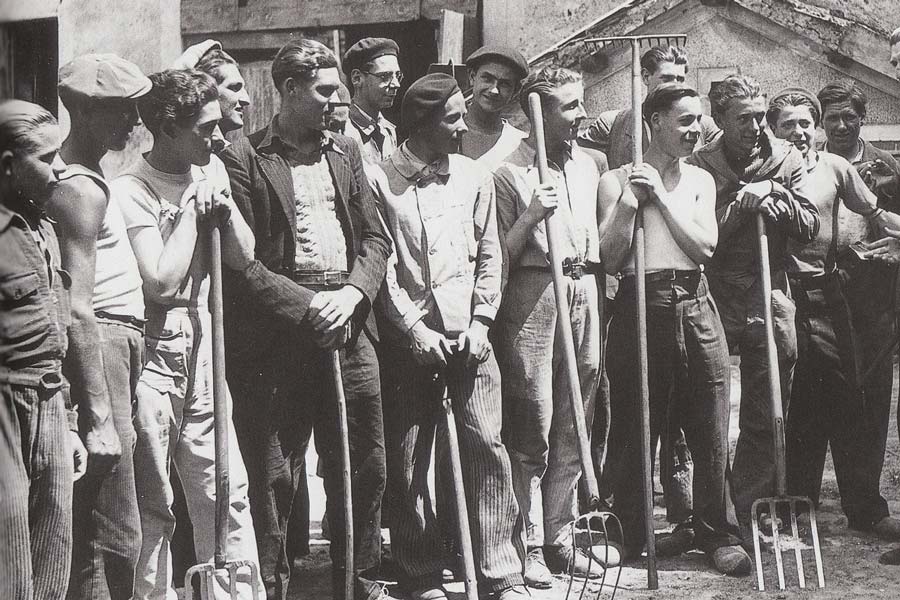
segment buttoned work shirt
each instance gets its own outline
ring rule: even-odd
[[[557,190],[558,206],[553,216],[562,223],[557,229],[562,233],[560,247],[565,253],[564,257],[579,260],[599,261],[599,236],[597,219],[599,172],[593,159],[574,144],[565,153],[565,159],[562,166],[551,164],[550,173]],[[523,214],[530,203],[533,191],[540,185],[539,173],[535,161],[535,150],[524,140],[495,173],[499,230],[505,234]],[[530,232],[523,249],[517,260],[508,267],[510,272],[520,267],[550,268],[545,222],[541,221]]]
[[[354,103],[350,105],[349,116],[349,127],[345,127],[345,135],[357,141],[360,145],[364,161],[367,166],[377,164],[390,157],[397,148],[397,137],[395,125],[389,121],[380,112],[375,120]]]
[[[453,335],[465,331],[475,316],[493,320],[499,307],[502,263],[494,202],[494,186],[491,173],[472,160],[457,153],[428,166],[404,145],[373,171],[372,181],[380,211],[394,243],[394,252],[389,260],[386,279],[387,293],[385,305],[388,320],[404,334],[426,316],[430,327],[441,322],[444,334]]]

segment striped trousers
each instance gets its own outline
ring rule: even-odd
[[[409,589],[440,584],[442,569],[447,565],[443,537],[457,538],[447,430],[441,404],[443,385],[434,381],[435,367],[417,365],[409,349],[391,348],[382,364],[382,373],[389,486],[392,499],[391,541],[393,554],[402,575],[401,583]],[[484,594],[523,584],[523,566],[522,523],[512,488],[510,459],[501,439],[502,412],[499,369],[493,355],[487,361],[472,368],[450,368],[446,375],[447,388],[452,400],[459,436],[463,476],[479,591]],[[436,515],[428,486],[428,473],[433,443],[436,453],[436,491],[439,510]]]
[[[73,477],[72,449],[63,396],[62,376],[50,374],[44,378],[55,381],[54,385],[36,387],[0,382],[0,537],[0,598],[7,600],[62,600],[65,596],[69,577],[72,545],[71,512]]]

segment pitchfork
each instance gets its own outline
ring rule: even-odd
[[[642,211],[639,207],[636,217],[634,240],[635,260],[635,291],[637,302],[636,310],[640,379],[642,476],[643,508],[646,540],[648,589],[658,589],[658,578],[656,560],[655,535],[653,521],[653,500],[649,397],[646,304],[645,281],[645,240]],[[642,86],[640,55],[642,45],[646,43],[648,47],[659,45],[683,45],[686,41],[686,34],[650,34],[646,35],[587,38],[580,41],[593,53],[599,52],[608,47],[618,47],[631,46],[632,139],[633,165],[641,164],[643,151]]]
[[[227,573],[229,595],[232,600],[239,599],[237,585],[239,570],[248,569],[253,600],[259,600],[259,576],[257,564],[248,560],[226,561],[230,499],[228,432],[228,422],[229,416],[227,412],[222,288],[221,239],[218,225],[211,224],[209,234],[210,276],[210,301],[212,329],[213,399],[215,459],[215,533],[214,562],[191,566],[185,574],[185,598],[194,598],[193,577],[197,573],[201,576],[200,592],[204,600],[215,600],[216,573]]]
[[[756,219],[759,242],[760,263],[763,298],[770,395],[770,407],[773,431],[776,480],[776,493],[774,497],[758,498],[751,506],[751,519],[758,587],[761,592],[765,590],[760,544],[760,508],[767,508],[772,531],[772,548],[775,554],[778,581],[780,590],[785,590],[785,579],[782,552],[793,547],[800,589],[806,587],[802,550],[808,550],[809,546],[800,539],[797,521],[797,506],[805,507],[808,513],[819,588],[825,587],[823,566],[818,534],[815,507],[808,497],[787,495],[785,449],[785,435],[779,366],[774,336],[772,306],[772,290],[766,227],[762,214],[758,213]],[[782,547],[777,515],[786,508],[788,511],[792,534],[786,549]]]
[[[601,502],[591,456],[571,323],[565,316],[569,311],[566,300],[567,293],[563,270],[562,251],[558,245],[555,216],[551,213],[545,220],[556,306],[558,333],[562,336],[563,362],[565,367],[582,471],[582,481],[586,488],[590,507],[590,511],[579,516],[571,525],[573,552],[581,545],[585,550],[591,567],[591,561],[596,561],[604,567],[598,597],[604,588],[609,563],[609,533],[606,521],[612,521],[616,527],[620,544],[623,537],[621,524],[616,516],[611,512],[600,510]],[[532,127],[535,139],[539,178],[542,185],[551,180],[545,145],[541,101],[538,93],[532,92],[528,98]],[[621,573],[620,567],[611,593],[614,599]],[[574,575],[569,580],[567,597],[572,590]],[[584,596],[588,583],[586,578],[580,596]],[[600,523],[600,531],[593,531],[593,523]],[[587,540],[579,533],[587,532]]]

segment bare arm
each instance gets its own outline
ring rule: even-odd
[[[696,179],[697,191],[693,206],[680,209],[672,201],[672,194],[665,193],[656,198],[657,204],[675,241],[684,253],[696,264],[704,264],[712,257],[718,238],[718,228],[715,213],[715,203],[716,193],[715,184],[711,176],[703,170],[692,171],[698,175],[690,179],[693,183]],[[686,174],[683,169],[682,175]]]
[[[68,331],[69,345],[65,361],[65,371],[72,387],[71,392],[74,404],[78,406],[80,433],[85,442],[90,470],[111,468],[121,454],[121,444],[113,423],[111,401],[107,387],[98,328],[93,309],[93,292],[95,280],[96,242],[107,209],[108,199],[105,191],[87,177],[77,176],[63,181],[55,187],[46,208],[49,214],[57,223],[62,265],[72,278],[72,286],[70,291],[72,322]]]
[[[618,170],[608,172],[601,176],[598,188],[600,253],[607,274],[617,274],[631,253],[638,201],[628,186],[623,187],[618,175]]]

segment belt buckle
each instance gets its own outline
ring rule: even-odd
[[[563,275],[569,277],[574,280],[579,280],[584,274],[585,262],[570,257],[566,257],[562,262],[563,271]]]
[[[329,286],[338,286],[342,284],[342,271],[322,271],[322,280],[324,285]]]

